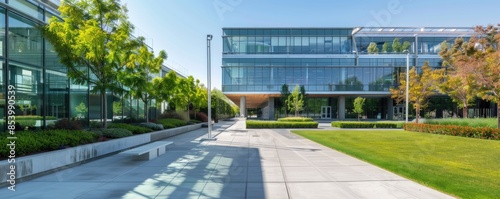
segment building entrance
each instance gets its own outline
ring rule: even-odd
[[[329,119],[333,118],[331,116],[331,110],[332,110],[331,106],[322,106],[321,109],[321,119]]]

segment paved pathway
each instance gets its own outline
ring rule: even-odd
[[[5,188],[0,189],[1,198],[31,198],[35,199],[50,198],[106,199],[113,198],[225,198],[235,199],[240,198],[291,198],[295,199],[346,198],[452,198],[447,195],[418,184],[374,166],[341,153],[322,146],[280,129],[247,130],[243,120],[235,122],[220,122],[214,130],[218,141],[200,141],[206,134],[206,128],[201,129],[167,139],[176,143],[164,155],[149,161],[135,161],[118,154],[99,159],[82,165],[66,169],[25,182],[18,183],[15,193]]]

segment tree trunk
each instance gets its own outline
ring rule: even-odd
[[[103,120],[101,120],[103,124],[102,125],[102,126],[105,130],[107,127],[107,104],[106,91],[104,90],[105,91],[101,91],[101,95],[102,103],[101,107],[102,109],[102,114],[101,119]]]
[[[420,111],[420,107],[421,106],[417,105],[416,110],[416,119],[415,117],[416,120],[417,125],[419,123]]]
[[[497,103],[497,128],[500,128],[500,103]]]
[[[146,123],[149,123],[149,116],[148,109],[148,105],[149,99],[148,101],[147,95],[144,101],[145,105],[145,115]]]
[[[468,118],[468,107],[466,106],[464,106],[463,111],[463,117],[464,119]]]

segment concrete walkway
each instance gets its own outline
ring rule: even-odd
[[[17,184],[15,193],[5,187],[0,190],[1,198],[31,198],[35,199],[48,198],[108,199],[113,198],[224,198],[292,198],[296,199],[343,198],[453,198],[449,196],[406,179],[364,162],[297,136],[281,129],[245,129],[244,120],[233,122],[219,122],[213,130],[218,139],[214,141],[200,141],[206,134],[206,128],[201,129],[167,139],[176,143],[164,155],[149,161],[134,161],[129,157],[117,154],[74,167],[69,168],[25,182]]]

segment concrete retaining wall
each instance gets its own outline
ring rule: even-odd
[[[174,136],[180,134],[201,128],[201,124],[195,124],[176,128],[163,130],[145,134],[136,135],[128,137],[116,139],[69,148],[55,151],[48,152],[27,156],[16,158],[14,164],[9,163],[7,160],[0,161],[0,187],[11,185],[7,181],[10,176],[9,174],[11,165],[15,165],[16,180],[15,178],[16,183],[24,178],[58,169],[92,159],[104,155],[130,148],[140,145]]]

